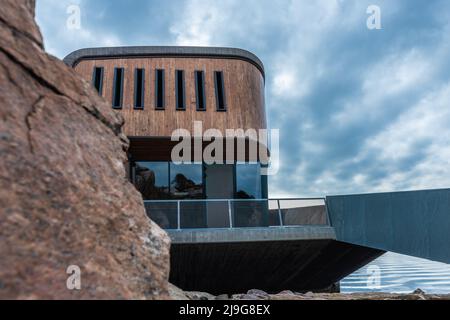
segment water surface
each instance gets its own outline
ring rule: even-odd
[[[427,293],[446,294],[450,294],[450,265],[393,253],[386,253],[386,254],[344,279],[341,283],[341,290],[343,293],[364,292],[381,292],[404,293],[409,293],[419,288]],[[378,282],[376,276],[379,271],[380,276]]]

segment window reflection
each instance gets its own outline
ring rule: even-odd
[[[185,164],[177,165],[167,162],[136,162],[134,169],[134,182],[136,187],[141,193],[145,200],[162,200],[171,199],[175,200],[190,199],[205,199],[205,188],[203,178],[203,168],[202,164]],[[235,195],[235,199],[262,199],[261,170],[259,164],[236,164]],[[221,184],[221,181],[216,182]]]
[[[185,164],[177,165],[170,163],[170,192],[173,199],[204,199],[203,185],[202,164]]]
[[[146,200],[159,200],[170,199],[170,195],[168,182],[169,172],[169,166],[167,162],[137,162],[135,168],[135,176],[134,180],[136,188],[140,191],[145,201]]]
[[[236,167],[236,176],[237,180],[236,191],[236,199],[261,199],[262,195],[261,190],[261,172],[259,164],[238,164]]]

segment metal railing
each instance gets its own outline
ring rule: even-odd
[[[297,198],[293,199],[210,199],[188,200],[152,200],[144,201],[147,215],[163,229],[172,230],[197,229],[223,229],[246,228],[275,227],[288,227],[310,225],[316,225],[320,226],[329,225],[329,220],[325,202],[325,198]]]

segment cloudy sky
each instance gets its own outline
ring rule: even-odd
[[[281,171],[269,179],[271,196],[318,196],[336,194],[438,188],[450,187],[450,2],[446,0],[393,0],[387,1],[367,0],[222,0],[119,1],[115,0],[37,0],[37,20],[44,36],[47,51],[61,58],[72,51],[83,47],[133,45],[187,45],[239,47],[252,51],[265,63],[267,77],[266,88],[269,127],[280,129]],[[366,22],[369,16],[366,11],[369,5],[378,5],[381,9],[382,30],[368,30]],[[68,9],[73,3],[81,9],[81,29],[67,28]]]

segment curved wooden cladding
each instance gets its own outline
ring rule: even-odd
[[[114,68],[119,67],[124,67],[124,96],[122,113],[125,119],[125,135],[137,137],[170,137],[175,129],[183,128],[192,131],[194,121],[203,121],[203,131],[212,128],[220,130],[224,135],[226,129],[266,129],[266,123],[264,89],[264,78],[260,71],[252,64],[243,60],[233,59],[205,58],[177,58],[171,57],[155,58],[134,58],[83,60],[75,67],[76,71],[89,81],[92,81],[93,67],[104,67],[103,96],[111,103],[112,99]],[[135,68],[145,68],[145,89],[144,110],[134,110],[134,72]],[[175,80],[175,70],[185,70],[186,111],[176,111]],[[155,110],[155,69],[165,69],[165,110]],[[227,112],[217,112],[214,76],[214,71],[223,71],[225,92],[227,104]],[[205,71],[205,79],[206,111],[197,111],[195,84],[195,71]]]

